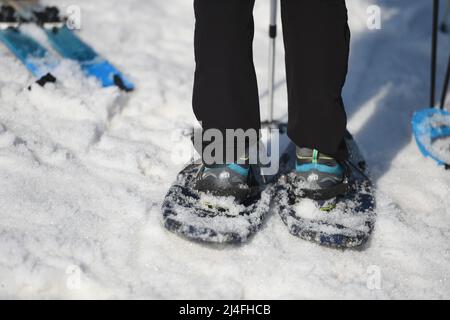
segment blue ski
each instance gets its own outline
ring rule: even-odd
[[[60,17],[58,8],[41,6],[37,0],[7,0],[10,5],[14,6],[24,20],[38,24],[43,29],[47,36],[52,47],[63,57],[78,62],[82,69],[86,75],[96,77],[104,87],[116,86],[125,91],[133,91],[134,85],[123,74],[107,60],[101,56],[90,46],[83,41],[71,30],[66,26],[65,19]]]
[[[50,54],[46,49],[35,40],[29,36],[22,33],[18,30],[19,22],[12,7],[6,6],[2,6],[0,12],[0,41],[4,43],[7,48],[20,60],[33,75],[39,79],[37,82],[42,85],[48,82],[55,82],[56,79],[51,75],[52,69],[53,71],[58,64],[58,59]]]
[[[127,91],[131,91],[134,89],[134,85],[116,68],[109,62],[98,54],[89,46],[79,38],[70,30],[65,25],[64,27],[53,29],[44,29],[51,44],[58,53],[65,58],[77,61],[80,65],[82,69],[87,75],[96,77],[102,84],[102,86],[107,87],[116,85],[121,89]]]

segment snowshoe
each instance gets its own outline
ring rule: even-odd
[[[346,141],[350,156],[347,162],[348,174],[339,185],[343,192],[327,200],[323,193],[315,194],[312,198],[310,190],[299,183],[298,176],[294,170],[287,174],[281,176],[274,186],[274,210],[279,213],[282,220],[288,228],[289,232],[298,237],[323,245],[338,248],[359,247],[367,241],[374,227],[375,217],[375,201],[371,182],[367,175],[366,164],[352,136],[348,133],[346,137]]]
[[[251,165],[248,171],[248,187],[240,180],[230,168],[218,168],[208,169],[199,161],[189,165],[179,173],[177,180],[168,191],[162,206],[164,224],[167,229],[189,239],[212,243],[242,243],[247,241],[249,237],[260,229],[266,215],[269,211],[271,196],[268,190],[264,190],[263,180],[256,168]],[[237,181],[219,182],[213,180],[220,179],[219,174],[231,179],[237,178]],[[222,193],[217,192],[217,188],[211,187],[211,184],[222,183]]]

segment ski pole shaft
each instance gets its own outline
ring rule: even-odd
[[[450,76],[450,56],[449,54],[449,59],[447,67],[446,76],[445,75],[444,85],[441,98],[441,102],[440,106],[441,110],[444,109],[445,104],[448,90],[449,86]]]
[[[270,16],[269,35],[270,39],[269,52],[269,87],[268,91],[269,93],[268,114],[268,122],[270,125],[273,121],[274,98],[275,84],[274,85],[275,77],[275,60],[276,48],[277,26],[277,0],[271,0]]]
[[[446,5],[445,14],[444,12],[443,20],[441,26],[441,31],[445,33],[447,33],[448,30],[447,21],[450,14],[450,0],[447,0]]]
[[[437,50],[438,30],[439,8],[439,0],[433,0],[433,11],[432,34],[432,41],[431,64],[431,84],[430,103],[430,107],[433,108],[435,103],[435,98],[436,76],[436,70]]]

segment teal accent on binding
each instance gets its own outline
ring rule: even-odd
[[[317,164],[318,156],[318,152],[315,148],[313,151],[313,158],[312,162],[313,164]]]
[[[249,172],[249,168],[245,168],[237,164],[233,163],[227,165],[229,169],[243,176],[248,176]]]
[[[296,167],[296,171],[302,173],[307,172],[312,170],[316,170],[323,173],[334,174],[339,175],[343,173],[343,169],[340,165],[332,166],[325,165],[321,164],[307,163],[309,164],[297,164]]]

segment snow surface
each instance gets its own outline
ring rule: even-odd
[[[361,250],[340,251],[321,247],[291,236],[277,215],[272,213],[263,229],[248,244],[235,247],[217,247],[188,242],[165,230],[161,224],[160,206],[168,188],[187,159],[182,156],[188,145],[187,139],[179,138],[183,129],[195,123],[190,104],[193,74],[193,22],[192,1],[106,0],[77,0],[83,13],[81,36],[128,74],[138,89],[124,99],[115,88],[103,89],[92,79],[85,79],[75,65],[67,61],[56,71],[62,83],[28,91],[24,88],[34,81],[3,45],[0,49],[0,298],[359,298],[450,298],[450,174],[431,160],[423,158],[412,140],[410,121],[414,110],[427,107],[431,1],[389,0],[368,0],[348,1],[352,38],[350,71],[345,91],[345,99],[349,116],[349,127],[367,158],[377,187],[378,220],[371,242]],[[269,0],[257,0],[255,10],[255,57],[264,117],[267,100],[267,31]],[[276,118],[286,116],[286,94],[282,42],[278,40]],[[382,30],[370,30],[366,27],[367,7],[375,3],[382,8]],[[450,43],[448,35],[441,38],[439,69],[444,70]],[[72,5],[72,0],[58,0],[57,5]]]
[[[450,163],[450,139],[449,137],[445,137],[443,138],[437,139],[432,145],[433,149],[436,153],[436,154],[439,158],[437,159],[440,159],[446,163]]]

